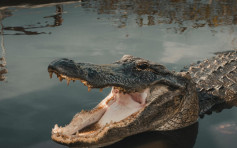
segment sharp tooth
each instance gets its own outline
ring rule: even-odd
[[[90,86],[89,88],[88,86],[88,92],[92,91],[91,90]]]
[[[60,128],[57,126],[59,125],[55,124],[54,129],[56,129],[56,130]]]
[[[87,81],[81,80],[81,82],[85,85],[87,85]]]
[[[50,80],[52,78],[53,72],[49,72]]]
[[[67,85],[69,85],[70,81],[70,79],[67,79]]]
[[[100,92],[104,91],[103,90],[103,88],[100,88]]]

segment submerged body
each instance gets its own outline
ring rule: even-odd
[[[89,90],[93,88],[97,88],[102,89],[106,87],[112,87],[111,93],[91,111],[83,111],[75,115],[70,124],[64,127],[58,127],[56,124],[52,132],[52,139],[56,142],[70,146],[103,146],[120,140],[128,136],[147,131],[157,130],[161,131],[179,129],[195,123],[200,115],[202,115],[209,111],[213,111],[217,109],[218,104],[227,104],[233,101],[237,98],[237,72],[236,68],[237,62],[237,52],[230,52],[228,53],[222,53],[212,59],[200,63],[192,66],[185,72],[171,72],[163,66],[144,59],[126,55],[120,60],[111,64],[105,65],[98,65],[86,63],[76,63],[72,60],[64,59],[55,60],[49,65],[48,70],[51,77],[53,72],[58,76],[60,80],[67,79],[68,83],[72,80],[79,80],[87,86]],[[222,83],[208,81],[212,78],[217,76],[219,76]]]

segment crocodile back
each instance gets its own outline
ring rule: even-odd
[[[219,53],[214,57],[210,59],[205,60],[195,65],[191,66],[190,66],[188,71],[191,75],[196,85],[199,97],[200,113],[201,114],[203,114],[214,107],[216,105],[223,103],[227,104],[237,99],[237,51],[230,51],[226,52],[223,52]]]

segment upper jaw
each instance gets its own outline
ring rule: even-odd
[[[141,78],[135,77],[130,74],[132,74],[131,69],[124,69],[124,68],[123,64],[113,63],[114,64],[103,65],[99,65],[87,63],[76,63],[73,61],[68,59],[62,58],[64,59],[59,59],[55,60],[49,64],[48,69],[48,71],[52,77],[52,73],[55,73],[61,80],[63,79],[67,79],[67,81],[75,80],[79,80],[83,83],[90,88],[101,88],[110,87],[114,86],[115,87],[121,91],[127,92],[131,92],[140,91],[144,89],[150,84],[151,80],[147,80],[145,79],[141,82]]]
[[[67,79],[68,83],[72,80],[79,80],[87,86],[88,86],[88,89],[94,88],[117,87],[120,91],[128,93],[141,91],[148,87],[157,83],[165,83],[173,87],[185,87],[182,78],[169,71],[157,64],[151,64],[147,63],[150,69],[141,70],[138,64],[134,61],[130,64],[128,60],[127,63],[123,63],[124,59],[114,63],[106,65],[99,65],[87,63],[76,63],[72,60],[67,59],[63,58],[63,59],[54,60],[54,61],[50,63],[48,67],[48,71],[52,77],[52,73],[56,73],[60,80]]]

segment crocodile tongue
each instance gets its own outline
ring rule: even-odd
[[[144,92],[140,93],[136,92],[136,93],[125,94],[123,93],[119,93],[119,90],[112,88],[111,92],[115,100],[115,102],[109,106],[108,107],[106,111],[98,123],[101,125],[106,125],[106,123],[115,122],[121,121],[122,120],[134,113],[138,111],[143,107],[145,106],[146,99],[148,91],[148,89],[144,90]]]

